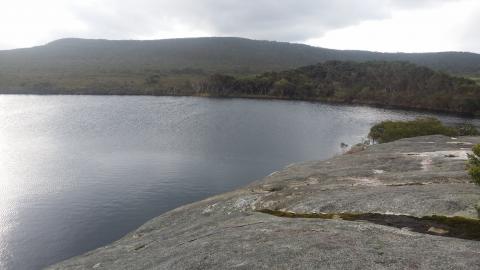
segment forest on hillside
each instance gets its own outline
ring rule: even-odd
[[[327,49],[300,44],[227,37],[210,37],[140,41],[132,40],[61,39],[39,47],[0,51],[0,93],[19,94],[106,94],[171,95],[190,94],[204,79],[213,74],[218,73],[236,76],[250,76],[272,71],[282,71],[334,60],[339,61],[405,61],[457,76],[480,77],[480,54],[460,52],[418,53],[384,53],[363,51]]]
[[[474,81],[469,79],[451,76],[445,73],[418,66],[407,62],[386,62],[382,61],[356,62],[329,61],[323,63],[280,72],[268,72],[260,75],[247,77],[237,77],[219,74],[213,75],[201,83],[197,94],[207,96],[230,97],[256,97],[303,100],[312,100],[356,104],[365,104],[416,109],[420,109],[480,115],[480,86]]]

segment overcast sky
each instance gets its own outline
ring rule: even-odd
[[[156,39],[186,37],[217,36],[236,36],[250,38],[304,43],[316,46],[340,49],[354,49],[395,52],[400,51],[409,52],[442,51],[450,50],[480,52],[480,0],[282,0],[80,0],[0,0],[0,49],[7,49],[40,45],[56,39],[67,37],[119,39]]]

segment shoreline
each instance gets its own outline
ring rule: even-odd
[[[0,96],[106,96],[145,97],[191,97],[217,99],[240,99],[263,100],[276,101],[274,100],[287,101],[294,101],[325,104],[332,105],[359,106],[373,108],[396,110],[400,110],[423,113],[434,113],[452,116],[457,116],[472,119],[479,119],[480,117],[470,113],[444,110],[440,110],[394,105],[387,105],[375,103],[353,102],[347,102],[319,99],[295,99],[283,97],[265,96],[252,96],[248,95],[230,96],[221,96],[199,95],[156,95],[134,94],[84,94],[80,93],[76,94],[72,93],[65,94],[59,93],[34,94],[22,93],[0,93]]]
[[[480,220],[474,206],[480,199],[480,187],[473,184],[465,169],[466,155],[474,144],[480,143],[480,137],[462,137],[455,139],[437,135],[398,140],[394,142],[370,146],[366,150],[321,161],[310,161],[293,164],[245,187],[183,206],[156,217],[114,243],[54,265],[50,269],[129,269],[136,268],[187,269],[198,268],[223,269],[235,267],[252,268],[268,267],[279,269],[314,269],[328,266],[337,269],[351,269],[379,267],[397,269],[408,265],[422,269],[473,269],[480,264],[480,238],[463,238],[453,233],[460,226],[467,226],[476,235],[480,235]],[[392,217],[407,217],[409,224],[402,218],[396,221],[404,225],[390,226]],[[453,223],[453,227],[446,227],[444,222]],[[358,221],[352,215],[363,215]],[[420,221],[428,225],[418,225]],[[435,217],[437,223],[430,220]]]

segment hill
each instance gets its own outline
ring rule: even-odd
[[[78,39],[61,39],[42,46],[24,49],[0,51],[0,92],[5,93],[96,93],[155,94],[157,90],[178,89],[195,86],[198,81],[210,74],[217,72],[239,75],[250,75],[268,71],[279,71],[331,60],[358,61],[382,60],[389,61],[407,61],[453,74],[471,75],[480,74],[480,54],[457,52],[429,53],[380,53],[364,51],[343,51],[282,42],[262,41],[237,38],[213,38],[194,38],[141,41],[123,41]]]

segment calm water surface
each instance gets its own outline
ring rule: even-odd
[[[79,96],[0,96],[0,269],[37,269],[114,241],[151,218],[181,205],[248,184],[292,162],[328,158],[341,152],[340,143],[354,144],[365,137],[371,125],[385,119],[404,119],[416,117],[419,113],[350,106],[339,106],[302,102],[191,98],[157,97]],[[464,120],[454,117],[440,116],[444,121],[459,122]]]

